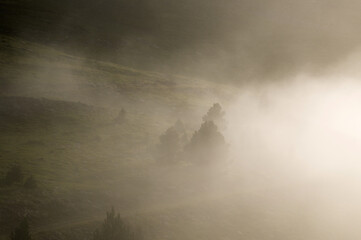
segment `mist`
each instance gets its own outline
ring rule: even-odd
[[[286,84],[273,84],[259,88],[246,88],[240,92],[239,100],[232,105],[228,111],[229,132],[226,134],[232,146],[232,164],[231,171],[241,187],[259,193],[257,200],[261,202],[259,208],[269,211],[276,211],[280,220],[276,216],[272,221],[280,221],[278,227],[286,229],[297,224],[298,229],[290,230],[294,233],[300,230],[295,239],[324,239],[345,238],[358,238],[359,232],[355,223],[360,219],[360,212],[356,203],[360,197],[358,172],[360,167],[359,161],[360,133],[359,123],[360,113],[357,106],[361,96],[359,80],[350,78],[328,77],[327,80],[303,75]]]
[[[361,211],[358,205],[361,199],[360,184],[361,111],[358,106],[361,100],[360,43],[360,5],[356,0],[338,1],[235,0],[221,1],[110,0],[98,1],[35,1],[13,0],[0,3],[0,193],[0,239],[7,239],[23,226],[22,221],[29,221],[28,232],[36,239],[77,239],[110,240],[107,224],[114,222],[114,232],[130,239],[278,239],[359,239],[361,235],[358,224],[361,219]]]
[[[321,74],[331,68],[359,48],[360,37],[359,24],[361,20],[359,14],[360,7],[357,1],[352,0],[342,1],[261,1],[233,0],[226,3],[215,0],[209,1],[177,1],[145,0],[133,2],[109,0],[105,1],[75,1],[59,3],[52,1],[19,2],[4,5],[2,32],[14,34],[32,41],[39,41],[78,55],[120,63],[132,67],[193,76],[198,76],[222,82],[231,82],[241,84],[287,79],[301,72],[313,74]],[[15,21],[14,16],[19,13],[23,13]]]

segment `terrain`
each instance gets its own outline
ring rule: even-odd
[[[11,186],[1,185],[1,237],[7,239],[9,233],[24,215],[30,216],[34,237],[43,238],[65,239],[91,236],[94,224],[102,219],[106,210],[113,206],[117,207],[124,215],[136,215],[146,211],[156,212],[161,210],[163,205],[177,206],[176,195],[182,194],[175,188],[181,183],[165,184],[163,180],[172,177],[167,166],[159,167],[153,153],[159,141],[159,136],[179,119],[184,120],[189,130],[189,136],[199,126],[201,117],[211,105],[220,98],[232,99],[232,89],[225,85],[174,75],[136,70],[113,63],[73,56],[46,45],[7,35],[1,35],[0,48],[1,70],[0,122],[1,122],[0,174],[3,179],[13,164],[21,166],[24,176],[34,176],[39,186],[34,190],[24,189],[20,183]],[[122,108],[126,113],[125,118],[119,121],[117,117]]]
[[[361,199],[359,154],[361,136],[360,85],[359,1],[353,0],[340,1],[232,0],[181,0],[0,0],[0,239],[24,240],[15,237],[17,229],[28,225],[33,240],[109,240],[109,235],[101,238],[97,230],[112,223],[109,218],[119,213],[115,221],[122,230],[114,229],[119,234],[127,233],[131,240],[186,240],[255,239],[259,240],[360,239],[361,212],[358,206]]]

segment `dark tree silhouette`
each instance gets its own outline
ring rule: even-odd
[[[158,148],[159,159],[165,162],[171,162],[175,160],[180,150],[181,146],[181,139],[179,134],[175,127],[171,127],[166,130],[166,132],[159,137],[160,141]]]
[[[157,150],[158,158],[161,160],[168,163],[174,162],[180,159],[180,154],[182,151],[185,145],[187,144],[188,140],[186,129],[182,121],[178,120],[177,121],[172,127],[171,127],[166,130],[164,134],[163,134],[159,137],[160,143],[158,146],[158,152]]]
[[[10,185],[16,182],[21,182],[23,179],[23,175],[21,167],[19,165],[15,165],[11,167],[7,173],[4,180],[5,184]]]
[[[11,233],[10,238],[12,240],[30,240],[32,239],[29,231],[29,226],[27,218],[25,217],[21,222],[17,228]]]
[[[213,121],[205,121],[201,126],[199,130],[195,131],[190,141],[185,150],[188,154],[188,156],[194,163],[203,164],[213,163],[221,159],[226,158],[227,146],[224,138],[222,134],[218,130],[217,126],[215,125]]]
[[[225,113],[219,103],[214,103],[213,105],[203,117],[203,121],[207,122],[208,121],[213,121],[216,125],[222,129],[224,129],[226,124],[224,118]]]
[[[112,208],[110,212],[107,212],[107,216],[102,225],[99,229],[94,232],[93,240],[136,240],[141,239],[139,233],[136,233],[131,229],[129,225],[124,222],[120,217],[120,215],[115,213],[114,208]]]

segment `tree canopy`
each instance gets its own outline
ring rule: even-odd
[[[224,137],[218,130],[218,128],[213,121],[204,121],[199,130],[195,131],[189,143],[186,148],[189,156],[194,162],[199,163],[210,163],[214,162],[219,159],[224,158],[226,154],[227,146]]]
[[[203,117],[203,121],[213,121],[218,127],[222,129],[225,128],[225,118],[224,120],[225,113],[219,103],[214,103],[213,105]]]

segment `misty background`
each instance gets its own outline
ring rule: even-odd
[[[178,0],[76,0],[2,0],[0,4],[0,171],[0,239],[9,239],[10,234],[22,226],[21,220],[28,216],[30,232],[35,239],[102,239],[102,219],[118,221],[109,209],[114,207],[120,218],[137,232],[130,239],[356,239],[361,236],[358,224],[361,218],[360,199],[360,155],[361,123],[360,43],[361,4],[355,0],[338,1],[234,0]]]
[[[313,0],[301,1],[260,1],[234,0],[223,2],[215,0],[207,1],[192,1],[186,0],[178,1],[146,0],[128,1],[124,0],[84,1],[27,1],[4,1],[1,8],[1,32],[52,45],[78,55],[107,60],[138,68],[180,73],[184,75],[196,75],[220,81],[244,83],[282,79],[299,72],[305,72],[313,74],[321,74],[342,60],[359,47],[360,37],[359,25],[360,21],[358,1],[351,0],[343,1],[317,1]]]

